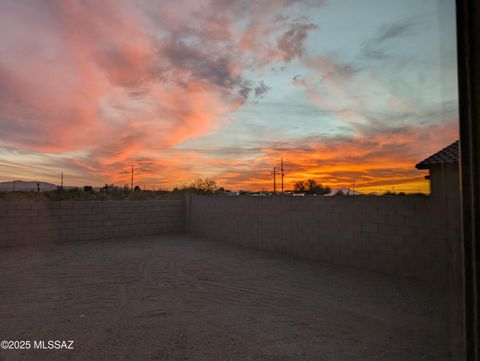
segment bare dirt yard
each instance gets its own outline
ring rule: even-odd
[[[97,242],[83,242],[0,249],[0,340],[31,340],[32,348],[28,350],[0,350],[0,360],[262,360],[402,360],[448,360],[444,297],[437,285],[416,283],[386,276],[217,243],[182,235]],[[74,340],[73,349],[49,350],[33,349],[33,340]]]

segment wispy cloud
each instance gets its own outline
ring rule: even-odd
[[[71,1],[34,2],[30,5],[7,0],[1,3],[0,88],[0,145],[46,154],[81,151],[89,156],[85,159],[72,162],[73,166],[115,179],[114,170],[132,162],[154,162],[155,156],[188,139],[211,132],[225,122],[225,115],[241,107],[253,93],[258,100],[271,89],[261,80],[245,78],[244,71],[283,58],[289,60],[303,51],[303,42],[312,26],[298,21],[291,25],[287,13],[298,6],[304,8],[309,5],[294,1],[245,1],[229,2],[212,0],[201,3],[192,1],[181,5],[172,3]],[[269,53],[256,52],[261,44],[271,44]],[[245,36],[256,33],[256,44],[245,42]],[[265,32],[269,28],[275,29],[274,33]]]
[[[410,19],[403,19],[392,23],[381,25],[378,29],[376,34],[370,39],[362,43],[362,56],[368,59],[386,59],[389,55],[389,51],[394,44],[394,40],[399,38],[412,36],[415,35],[418,25],[417,21]]]
[[[270,167],[282,156],[288,159],[290,180],[314,176],[332,185],[343,185],[355,178],[364,185],[418,178],[411,164],[419,153],[441,146],[455,137],[456,101],[432,103],[415,83],[386,79],[378,69],[368,69],[358,58],[385,59],[394,45],[421,30],[416,21],[402,20],[379,26],[376,33],[364,42],[357,58],[345,58],[341,51],[322,50],[321,43],[311,38],[328,30],[312,16],[328,7],[325,1],[267,0],[189,0],[180,2],[122,1],[38,1],[24,2],[5,0],[0,3],[0,177],[19,176],[37,178],[57,177],[55,173],[63,169],[75,184],[128,183],[130,164],[136,164],[138,180],[167,187],[188,181],[198,176],[213,176],[231,188],[268,187]],[[223,139],[222,131],[234,120],[243,125]],[[202,146],[188,147],[194,139],[207,139]],[[288,110],[292,120],[287,126],[280,121]],[[330,121],[331,134],[322,124],[325,119]],[[306,129],[305,121],[308,116],[312,129]]]

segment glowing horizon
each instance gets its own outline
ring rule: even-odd
[[[199,177],[212,177],[221,186],[233,190],[272,190],[272,167],[279,167],[281,157],[285,162],[285,186],[290,190],[296,181],[312,178],[333,188],[353,186],[363,192],[387,191],[428,192],[428,183],[414,165],[458,138],[458,112],[454,0],[403,1],[367,0],[359,11],[357,1],[289,0],[209,0],[173,2],[127,1],[23,1],[5,0],[0,5],[0,182],[16,179],[57,183],[62,171],[67,185],[130,184],[130,165],[135,165],[135,183],[142,186],[168,189],[188,183]]]

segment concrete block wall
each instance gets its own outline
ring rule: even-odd
[[[234,197],[191,196],[186,203],[186,227],[191,233],[212,239],[253,248],[389,274],[411,277],[424,280],[445,280],[448,267],[449,245],[454,237],[459,237],[459,209],[454,212],[445,212],[446,203],[426,197],[399,196],[389,197]]]
[[[396,274],[424,280],[444,280],[446,274],[458,274],[455,268],[460,247],[460,214],[458,200],[448,200],[419,197],[235,197],[209,196],[187,196],[186,201],[108,201],[20,202],[16,203],[0,202],[0,247],[86,240],[92,240],[182,232],[186,231],[211,239],[263,250],[270,251],[389,274]]]
[[[47,243],[105,239],[123,237],[152,235],[156,234],[184,232],[184,201],[167,200],[169,201],[73,201],[51,202],[0,202],[0,247],[23,245],[31,245]]]

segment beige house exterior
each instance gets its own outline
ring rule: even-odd
[[[456,141],[425,159],[416,165],[416,169],[429,169],[429,175],[425,177],[430,180],[430,189],[432,197],[459,197],[459,142]]]

